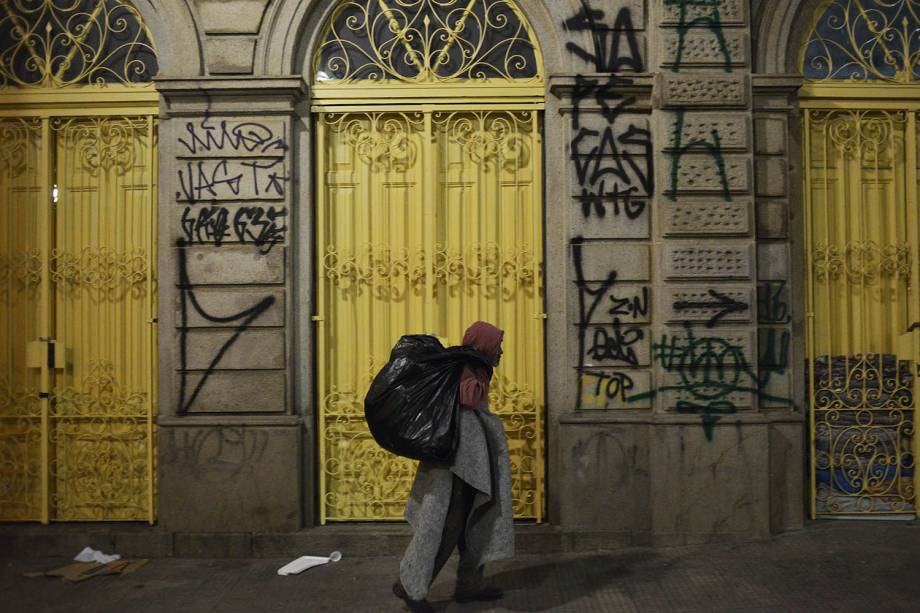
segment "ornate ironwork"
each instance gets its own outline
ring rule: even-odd
[[[135,164],[135,157],[138,152],[145,153],[149,145],[147,141],[148,117],[114,117],[103,116],[90,118],[51,119],[51,129],[62,134],[65,145],[76,149],[84,169],[94,177],[101,171],[115,170],[118,174],[126,174]]]
[[[432,121],[436,127],[447,132],[451,141],[458,143],[474,163],[481,164],[496,162],[509,169],[526,167],[529,163],[531,139],[529,132],[534,129],[530,112],[488,111],[458,111],[454,112],[434,112]]]
[[[57,484],[50,503],[59,519],[107,520],[134,519],[149,513],[148,487],[149,483],[148,447],[150,443],[147,422],[149,417],[147,393],[130,389],[117,379],[115,364],[106,360],[93,360],[79,385],[59,388],[52,392],[50,442],[55,451],[51,459],[51,475]]]
[[[801,66],[804,76],[810,81],[879,81],[908,83],[920,80],[920,0],[830,0],[818,10],[815,23],[803,48]]]
[[[134,250],[127,252],[122,252],[106,247],[85,247],[78,254],[56,248],[51,251],[51,278],[53,282],[97,290],[113,290],[124,285],[145,288],[148,275],[148,260],[144,250]]]
[[[115,83],[131,85],[149,83],[158,71],[156,52],[152,37],[136,8],[120,0],[5,0],[0,6],[0,86],[53,87]]]
[[[891,278],[896,276],[905,282],[910,283],[912,269],[911,248],[909,244],[895,245],[879,245],[872,241],[856,241],[840,247],[819,242],[814,246],[813,263],[816,281],[839,280],[844,274],[851,283],[871,285],[881,277]]]
[[[348,0],[340,3],[332,14],[314,58],[314,76],[317,81],[398,81],[410,83],[438,83],[453,80],[533,80],[542,77],[534,38],[525,19],[511,0]]]

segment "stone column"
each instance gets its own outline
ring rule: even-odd
[[[163,98],[159,136],[159,403],[158,478],[159,521],[166,530],[186,532],[274,532],[295,530],[302,526],[305,479],[303,468],[304,426],[293,401],[293,366],[308,349],[298,344],[293,315],[297,301],[292,293],[293,249],[300,237],[293,232],[295,217],[310,213],[298,210],[295,137],[301,126],[294,107],[305,96],[302,78],[209,78],[158,80],[157,87]]]

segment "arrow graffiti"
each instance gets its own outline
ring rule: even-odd
[[[733,299],[711,288],[708,292],[713,299],[712,301],[679,301],[674,303],[673,307],[675,311],[690,310],[715,310],[717,311],[705,325],[710,328],[714,327],[721,319],[731,314],[746,311],[750,306]]]

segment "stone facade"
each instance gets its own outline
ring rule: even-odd
[[[521,0],[543,51],[548,84],[544,117],[547,347],[566,347],[546,354],[547,521],[563,529],[602,535],[605,543],[675,544],[762,536],[802,526],[805,507],[804,336],[802,287],[797,79],[775,55],[796,54],[798,41],[776,31],[811,3],[795,2],[772,14],[755,1],[633,0]],[[151,25],[161,58],[159,306],[159,519],[172,532],[288,532],[316,524],[312,315],[313,185],[309,59],[333,0],[166,0],[136,3]],[[223,218],[230,235],[215,242],[213,229]],[[786,48],[764,47],[782,39]]]

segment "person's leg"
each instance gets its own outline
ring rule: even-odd
[[[478,564],[479,556],[468,547],[465,529],[459,540],[458,545],[460,556],[454,598],[457,602],[486,601],[497,600],[503,597],[503,590],[497,586],[484,582],[484,565]],[[467,517],[469,516],[475,496],[475,491],[471,487],[468,492]]]
[[[473,489],[456,476],[453,477],[451,497],[440,545],[436,555],[431,580],[432,584],[445,564],[464,535],[466,522],[472,502],[469,492]]]

